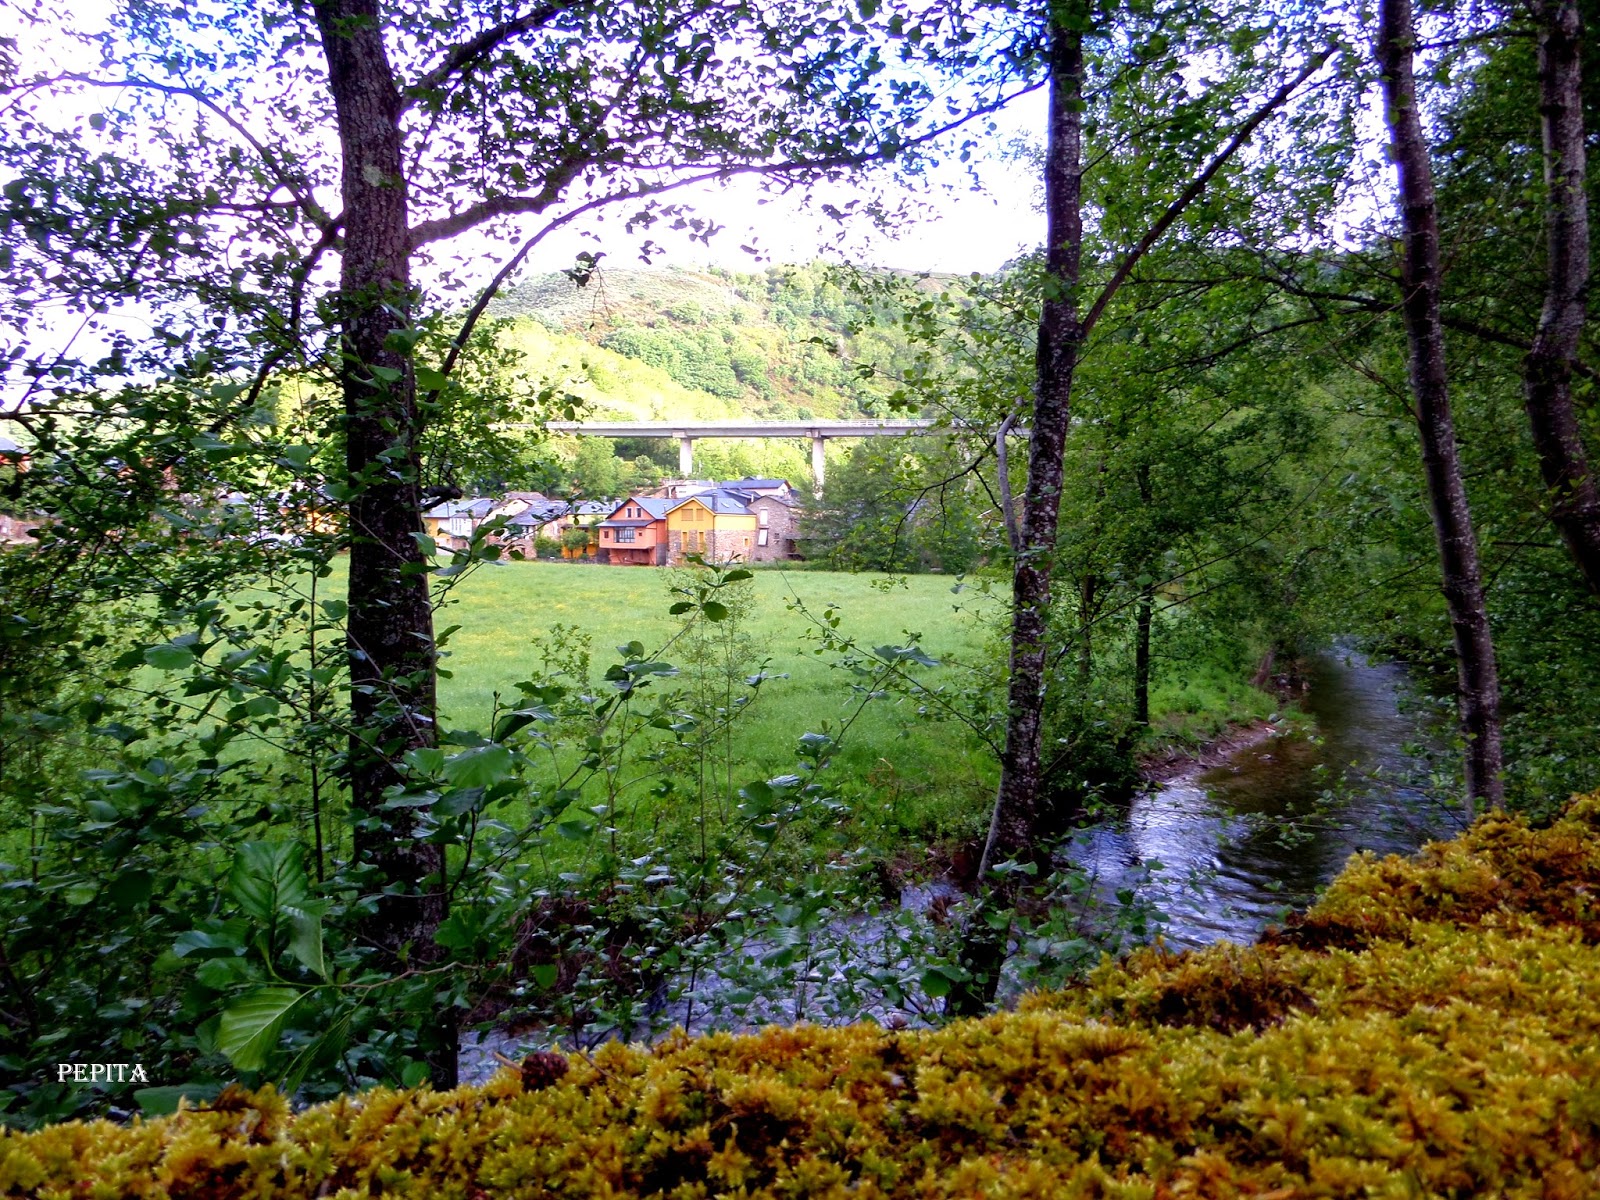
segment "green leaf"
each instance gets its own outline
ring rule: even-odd
[[[247,978],[248,963],[240,957],[207,959],[195,972],[196,979],[206,987],[216,991],[227,991]]]
[[[132,1094],[142,1113],[148,1117],[169,1115],[177,1111],[180,1101],[186,1098],[192,1103],[203,1103],[214,1099],[221,1093],[222,1085],[214,1083],[186,1083],[177,1085],[160,1086],[136,1089]]]
[[[953,985],[965,978],[965,973],[956,968],[935,965],[928,968],[922,973],[920,981],[923,990],[931,998],[938,999],[948,995]]]
[[[443,778],[451,785],[460,788],[486,787],[510,777],[514,766],[512,752],[504,746],[491,744],[462,751],[446,760],[442,768]]]
[[[323,904],[319,903],[302,907],[289,905],[284,906],[283,911],[290,923],[289,952],[293,957],[322,978],[328,978],[328,972],[324,956],[321,919]]]
[[[434,935],[435,942],[446,949],[459,953],[467,952],[483,934],[483,913],[475,908],[455,907],[437,929]]]
[[[228,882],[229,891],[248,915],[260,922],[273,922],[288,907],[304,907],[311,902],[310,884],[304,863],[303,848],[297,842],[257,841],[243,844],[236,854]]]
[[[713,600],[708,600],[702,606],[702,610],[707,619],[714,622],[724,621],[729,615],[729,611],[725,605]]]
[[[448,377],[439,371],[428,367],[419,366],[414,369],[418,390],[433,392],[443,391],[449,383]]]
[[[145,663],[160,670],[176,670],[185,668],[193,664],[194,660],[193,648],[189,645],[174,643],[167,643],[145,649],[142,656]]]
[[[217,930],[191,930],[180,934],[174,939],[173,954],[181,959],[197,951],[209,951],[220,950],[235,954],[245,948],[244,938],[247,931],[243,922],[229,922]]]
[[[248,993],[227,1007],[221,1015],[217,1040],[218,1049],[241,1071],[261,1070],[275,1044],[288,1013],[309,993],[286,987],[267,987]]]

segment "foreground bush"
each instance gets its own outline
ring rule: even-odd
[[[1066,993],[1030,997],[1023,1010],[929,1032],[889,1032],[876,1027],[771,1029],[752,1037],[679,1038],[650,1050],[609,1045],[590,1057],[538,1055],[484,1087],[447,1093],[375,1091],[292,1114],[276,1093],[227,1093],[211,1107],[123,1127],[101,1121],[0,1136],[0,1196],[292,1197],[931,1196],[1141,1197],[1462,1196],[1593,1197],[1600,1188],[1600,797],[1576,801],[1550,830],[1495,815],[1413,861],[1357,859],[1307,917],[1254,948],[1223,946],[1185,956],[1147,952]]]

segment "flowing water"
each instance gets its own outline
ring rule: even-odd
[[[1274,730],[1230,755],[1218,767],[1191,771],[1134,797],[1123,810],[1080,833],[1069,852],[1071,863],[1092,875],[1095,890],[1107,900],[1120,891],[1167,914],[1163,935],[1174,947],[1197,946],[1224,939],[1247,943],[1290,909],[1306,905],[1356,850],[1407,854],[1430,838],[1451,836],[1463,824],[1459,811],[1440,806],[1422,784],[1441,741],[1431,734],[1401,665],[1375,662],[1341,646],[1314,659],[1301,705],[1315,720],[1315,733]],[[859,912],[832,916],[808,941],[821,957],[808,982],[745,1010],[733,1026],[748,1028],[770,1021],[862,1019],[922,1021],[917,1014],[854,996],[846,959],[858,969],[882,949],[888,970],[912,966],[887,931],[928,928],[924,914],[932,903],[960,900],[952,887],[939,883],[905,889],[899,914]],[[652,1013],[644,1025],[597,1034],[648,1039],[677,1023],[701,1032],[705,1021],[728,1027],[710,1011],[742,985],[713,969]],[[496,1031],[469,1038],[461,1056],[463,1079],[484,1080],[498,1067],[494,1051],[514,1056],[551,1040],[550,1031],[522,1036]],[[743,948],[753,961],[777,944],[758,939]]]
[[[1316,720],[1315,733],[1275,732],[1236,752],[1215,769],[1193,771],[1135,797],[1125,811],[1084,832],[1071,858],[1095,876],[1104,890],[1130,887],[1167,914],[1166,940],[1177,946],[1197,946],[1224,939],[1246,943],[1293,907],[1302,907],[1337,874],[1352,852],[1410,853],[1428,839],[1451,836],[1462,824],[1460,811],[1441,807],[1425,787],[1430,758],[1441,751],[1440,740],[1422,715],[1402,665],[1371,661],[1347,647],[1337,647],[1313,660],[1302,705]]]

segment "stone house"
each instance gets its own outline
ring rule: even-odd
[[[776,495],[756,496],[747,502],[747,506],[756,519],[755,539],[747,558],[750,562],[766,562],[799,559],[796,545],[797,517],[794,504]]]

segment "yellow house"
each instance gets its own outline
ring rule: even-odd
[[[699,555],[710,561],[749,561],[756,536],[757,517],[740,498],[720,492],[714,491],[691,496],[676,505],[667,512],[667,563],[673,565],[682,563],[687,555]]]

